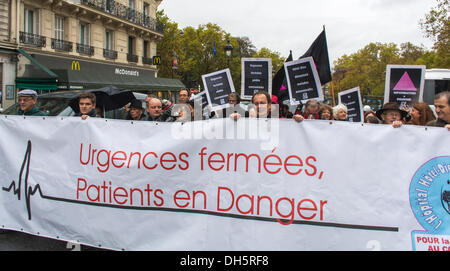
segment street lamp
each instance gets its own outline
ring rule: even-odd
[[[224,48],[225,52],[227,56],[227,64],[229,68],[229,63],[231,54],[233,49],[233,46],[231,44],[229,39],[228,38],[227,43]]]

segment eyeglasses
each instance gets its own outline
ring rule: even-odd
[[[31,97],[19,97],[18,100],[19,104],[21,102],[28,102],[34,99]]]
[[[397,112],[388,112],[383,114],[386,116],[393,117],[401,117],[401,114]]]

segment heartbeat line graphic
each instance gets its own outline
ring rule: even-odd
[[[30,139],[27,144],[27,147],[24,159],[21,168],[19,175],[19,182],[17,186],[15,181],[13,181],[8,188],[3,187],[2,190],[9,192],[13,189],[14,195],[17,195],[18,200],[21,200],[22,188],[22,180],[24,176],[24,182],[25,198],[28,215],[28,219],[31,220],[31,205],[30,201],[31,197],[39,191],[40,196],[43,197],[41,189],[39,183],[33,187],[28,185],[29,170],[30,166],[30,161],[32,145]],[[25,177],[24,174],[24,169],[25,171]]]
[[[252,216],[240,215],[229,213],[220,213],[206,210],[184,209],[179,209],[164,207],[147,207],[123,206],[101,203],[88,202],[70,199],[56,197],[44,195],[39,184],[32,186],[28,184],[32,145],[30,139],[27,144],[27,147],[20,171],[18,184],[13,180],[9,187],[2,187],[3,191],[10,192],[12,191],[19,201],[21,200],[22,190],[22,183],[23,181],[24,194],[29,221],[32,219],[31,212],[31,197],[39,191],[39,196],[43,199],[61,202],[71,203],[81,205],[85,205],[118,209],[122,209],[148,211],[156,211],[182,213],[186,213],[199,214],[240,219],[244,219],[271,222],[277,222],[277,218],[256,217]],[[326,227],[343,228],[359,230],[383,231],[392,232],[398,232],[398,227],[347,224],[327,222],[308,221],[298,220],[293,220],[291,224],[302,225],[306,225]]]

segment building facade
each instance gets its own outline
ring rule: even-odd
[[[14,93],[21,89],[32,88],[42,92],[60,90],[91,89],[112,85],[141,92],[154,93],[162,98],[169,98],[174,95],[170,92],[184,87],[181,81],[157,77],[157,68],[153,61],[157,47],[157,42],[163,35],[164,25],[156,20],[156,12],[161,0],[1,0],[2,4],[1,11],[8,9],[8,29],[0,28],[0,38],[8,40],[9,49],[13,52],[9,58],[5,58],[3,63],[8,62],[15,64]],[[6,88],[3,92],[4,107],[15,100],[11,99],[11,87],[9,87],[9,96],[6,100]],[[11,84],[11,79],[8,75],[7,83]],[[10,34],[6,38],[3,33]]]

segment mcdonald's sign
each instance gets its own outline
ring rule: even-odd
[[[72,61],[71,68],[71,70],[78,70],[79,72],[80,68],[80,64],[79,61]]]
[[[161,65],[161,56],[153,56],[153,65]]]

